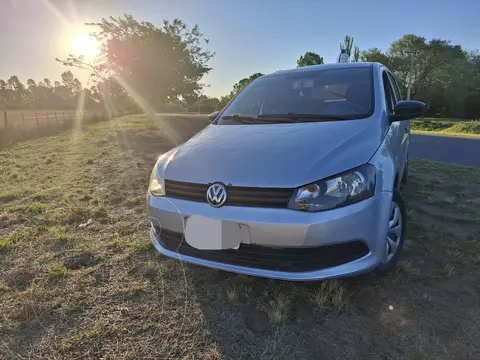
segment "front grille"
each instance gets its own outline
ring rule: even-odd
[[[303,272],[323,269],[347,263],[360,258],[368,254],[369,250],[366,244],[361,241],[353,241],[340,244],[328,245],[316,247],[274,247],[251,244],[241,244],[238,250],[200,250],[192,247],[183,239],[183,234],[163,229],[162,229],[158,238],[161,245],[168,250],[184,255],[216,262],[261,269],[292,272]]]
[[[261,207],[274,208],[286,208],[291,197],[294,189],[284,188],[262,188],[250,187],[226,186],[227,195],[227,199],[224,205],[229,206]],[[166,196],[179,199],[200,202],[207,202],[206,198],[207,190],[211,184],[201,184],[169,180],[165,180],[165,184]]]

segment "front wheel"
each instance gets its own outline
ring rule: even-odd
[[[381,264],[373,271],[375,275],[384,276],[391,274],[395,271],[397,262],[404,244],[405,231],[406,225],[406,211],[405,204],[401,195],[398,190],[395,189],[393,195],[388,226],[387,235],[384,243],[385,245],[386,256],[387,260]]]

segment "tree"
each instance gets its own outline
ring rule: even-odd
[[[353,58],[353,62],[359,62],[360,60],[360,50],[358,46],[355,46],[354,51]]]
[[[261,73],[255,73],[246,78],[242,79],[234,85],[232,90],[228,95],[224,96],[220,99],[219,107],[222,108],[226,106],[230,100],[234,98],[242,89],[254,80],[259,77],[265,75]]]
[[[312,52],[306,52],[304,55],[300,56],[300,57],[297,61],[297,67],[301,67],[315,65],[322,64],[324,63],[323,58],[319,54]]]
[[[361,53],[360,57],[361,61],[370,62],[378,62],[383,64],[388,67],[390,67],[390,59],[387,54],[384,54],[380,49],[376,48],[372,48],[367,50],[361,52]]]
[[[102,18],[100,22],[86,24],[100,28],[98,32],[92,34],[101,44],[101,54],[92,62],[88,62],[85,58],[71,55],[65,60],[58,60],[67,66],[73,66],[89,70],[92,74],[93,79],[107,86],[100,87],[110,93],[117,87],[112,86],[110,79],[115,79],[128,94],[135,98],[136,102],[151,110],[153,106],[181,98],[185,99],[198,96],[203,87],[199,80],[212,69],[207,66],[208,60],[214,55],[203,47],[209,41],[204,38],[197,25],[190,29],[181,20],[176,19],[171,22],[164,21],[161,27],[157,27],[149,22],[139,22],[129,14],[122,17]],[[124,98],[123,94],[119,93],[117,95]]]
[[[24,106],[27,102],[28,93],[27,92],[24,85],[21,82],[17,76],[13,75],[7,81],[6,87],[7,89],[7,103],[11,104],[15,108],[20,108]]]
[[[7,98],[7,85],[5,81],[1,79],[0,80],[0,105],[2,108],[6,108],[8,103]]]
[[[427,42],[425,38],[411,34],[407,34],[400,39],[393,42],[387,52],[384,53],[376,47],[363,52],[361,56],[362,60],[367,61],[375,61],[383,63],[393,71],[401,88],[406,91],[409,77],[411,73],[412,81],[411,97],[414,98],[418,93],[423,91],[430,86],[437,70],[457,60],[465,61],[465,56],[460,45],[451,45],[449,41],[438,39],[433,39]]]
[[[54,110],[59,109],[76,109],[79,103],[83,104],[85,109],[91,110],[100,108],[100,103],[89,90],[83,89],[79,80],[75,78],[71,72],[67,71],[62,74],[62,81],[54,81],[53,87],[51,81],[47,78],[37,83],[32,79],[28,79],[25,86],[17,76],[13,75],[6,81],[0,80],[0,109],[33,109],[37,110],[46,109],[50,109]]]

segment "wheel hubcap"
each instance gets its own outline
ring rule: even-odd
[[[402,233],[402,215],[399,206],[394,202],[392,202],[392,206],[390,216],[388,227],[386,246],[387,256],[387,261],[391,260],[395,254],[399,246]]]

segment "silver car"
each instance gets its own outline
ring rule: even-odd
[[[221,111],[210,115],[212,123],[185,143],[160,156],[153,170],[147,197],[149,216],[152,224],[151,239],[156,249],[164,255],[198,265],[244,274],[288,280],[314,280],[355,275],[371,271],[384,276],[393,271],[403,246],[406,216],[405,206],[398,188],[407,180],[410,119],[423,115],[424,104],[416,101],[402,101],[400,90],[391,72],[382,63],[354,63],[311,66],[278,72],[260,77],[247,86]]]

